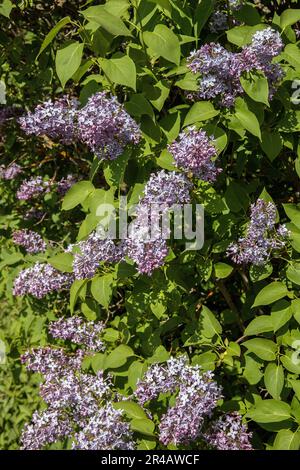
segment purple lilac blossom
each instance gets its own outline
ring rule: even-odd
[[[123,105],[118,102],[115,96],[110,97],[104,92],[100,92],[90,97],[86,105],[78,111],[78,137],[83,142],[97,155],[101,158],[111,160],[115,159],[122,154],[127,144],[131,143],[136,144],[140,141],[141,135],[140,128],[124,109]]]
[[[250,440],[253,434],[247,430],[247,426],[242,423],[242,417],[237,413],[230,413],[222,416],[211,423],[203,435],[203,439],[208,443],[208,445],[218,450],[253,450]]]
[[[171,208],[174,204],[188,204],[191,202],[190,191],[192,188],[192,183],[183,175],[174,171],[167,172],[162,170],[157,173],[153,173],[150,177],[144,189],[144,195],[140,200],[138,204],[150,206],[154,204],[160,204],[163,206]]]
[[[38,196],[39,195],[46,193],[50,191],[51,184],[50,181],[46,181],[40,176],[36,176],[38,177],[34,177],[29,180],[25,180],[22,184],[17,192],[17,198],[20,200],[29,200]]]
[[[44,263],[44,264],[38,262],[31,267],[23,270],[20,272],[14,282],[13,293],[16,296],[21,296],[26,294],[30,294],[38,298],[42,298],[49,293],[54,291],[58,291],[62,289],[69,288],[73,281],[73,275],[68,273],[63,273],[57,270],[49,264]]]
[[[59,181],[57,183],[57,190],[60,196],[64,196],[66,193],[78,180],[74,175],[70,174],[65,177],[64,177]]]
[[[238,243],[231,243],[227,250],[227,255],[237,264],[245,264],[250,263],[254,265],[262,265],[266,263],[270,256],[273,250],[279,250],[284,248],[289,232],[284,225],[280,225],[276,230],[276,206],[271,202],[266,202],[259,198],[256,203],[251,205],[251,215],[247,230],[246,236],[239,238]]]
[[[214,182],[217,176],[222,170],[216,168],[213,158],[217,157],[217,150],[213,144],[213,138],[208,137],[205,131],[201,130],[198,130],[194,127],[188,127],[187,130],[179,135],[179,140],[174,142],[170,145],[168,147],[169,152],[173,155],[177,167],[188,173],[190,172],[195,176],[205,181]]]
[[[5,167],[4,165],[0,165],[0,179],[8,180],[12,180],[14,179],[23,171],[21,166],[15,163],[11,163],[11,164]]]
[[[91,321],[85,323],[80,317],[72,317],[67,319],[62,318],[57,321],[50,323],[49,332],[54,338],[69,340],[74,343],[83,345],[87,350],[94,351],[100,351],[104,350],[104,345],[100,337],[101,334],[105,326],[104,323]]]
[[[29,135],[41,136],[46,135],[52,139],[61,141],[62,143],[69,144],[73,142],[76,137],[75,121],[78,105],[79,104],[77,100],[66,97],[63,97],[53,102],[54,101],[49,100],[39,105],[35,108],[34,112],[30,112],[26,115],[19,118],[19,123],[24,132]]]
[[[44,381],[40,387],[40,394],[47,405],[47,409],[41,413],[34,413],[32,422],[24,427],[21,439],[22,449],[41,449],[50,444],[68,437],[72,439],[72,448],[77,449],[111,450],[118,449],[134,449],[133,437],[128,424],[123,418],[121,410],[115,410],[111,404],[114,398],[111,379],[104,377],[103,371],[98,371],[96,375],[86,373],[81,370],[83,360],[87,351],[103,350],[103,344],[99,343],[98,335],[102,330],[104,324],[91,322],[84,324],[81,319],[79,324],[73,318],[66,321],[62,320],[51,324],[50,332],[54,337],[67,338],[78,344],[82,344],[84,350],[78,349],[74,354],[68,354],[63,348],[55,349],[50,347],[35,349],[24,354],[21,358],[23,363],[27,363],[27,368],[32,371],[41,373],[44,377]],[[66,332],[62,331],[65,326]]]
[[[151,275],[154,270],[162,266],[168,253],[168,249],[165,234],[161,227],[159,222],[161,218],[168,214],[169,209],[175,205],[182,205],[190,202],[190,196],[189,191],[193,187],[185,175],[173,172],[168,173],[163,170],[155,174],[152,174],[145,187],[143,196],[141,197],[136,209],[137,217],[131,224],[128,237],[125,243],[127,256],[137,263],[138,272],[144,274]]]
[[[221,106],[229,107],[233,106],[236,98],[244,93],[243,89],[240,83],[240,78],[244,72],[248,72],[257,70],[263,72],[268,80],[270,92],[269,97],[271,99],[283,75],[282,69],[279,64],[273,64],[271,60],[280,53],[283,47],[283,43],[278,32],[269,27],[261,31],[258,31],[253,35],[251,44],[244,47],[240,53],[234,53],[227,50],[219,44],[215,43],[205,44],[197,51],[192,52],[188,59],[188,66],[193,73],[200,73],[199,86],[199,91],[189,95],[193,99],[209,99],[218,98],[218,101]]]
[[[222,398],[221,389],[213,379],[213,372],[208,372],[200,373],[200,366],[192,366],[188,365],[187,358],[183,356],[177,359],[173,358],[169,359],[166,363],[152,365],[148,370],[142,379],[138,381],[137,388],[134,394],[140,404],[143,405],[149,401],[158,397],[160,393],[171,393],[178,392],[176,398],[175,405],[169,407],[165,415],[162,416],[159,428],[160,432],[160,440],[165,446],[171,443],[178,444],[186,444],[197,439],[201,433],[201,428],[206,417],[211,417],[212,413],[216,406],[218,400]]]
[[[91,417],[87,423],[79,432],[75,434],[72,449],[81,450],[134,450],[135,446],[132,440],[132,433],[130,430],[129,424],[122,419],[123,411],[121,410],[114,409],[112,405],[109,403],[101,408]]]
[[[124,253],[122,248],[122,244],[118,245],[111,238],[105,238],[99,233],[96,231],[90,234],[87,239],[70,246],[66,251],[72,251],[74,255],[73,267],[74,273],[76,279],[84,279],[93,277],[99,267],[101,262],[114,263],[121,261],[124,257]]]
[[[32,420],[30,424],[25,424],[21,437],[21,450],[38,450],[44,447],[44,446],[66,438],[72,434],[72,427],[69,421],[68,415],[63,415],[57,410],[51,409],[39,412],[35,411],[32,417]]]
[[[42,238],[39,233],[37,233],[32,230],[23,229],[21,230],[16,230],[13,234],[12,238],[14,243],[23,247],[29,253],[42,253],[46,251],[47,245]]]

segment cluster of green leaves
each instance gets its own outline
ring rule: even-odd
[[[81,147],[64,148],[51,142],[24,138],[17,126],[11,126],[1,144],[5,161],[22,160],[28,173],[52,178],[54,173],[65,174],[78,168],[82,180],[73,186],[61,202],[56,194],[46,195],[42,204],[48,214],[41,224],[43,234],[49,239],[57,241],[42,257],[60,271],[72,272],[72,255],[62,251],[62,237],[67,243],[83,239],[96,228],[100,218],[95,212],[100,203],[118,204],[119,195],[127,194],[130,206],[136,203],[151,172],[159,169],[174,170],[173,160],[166,148],[185,127],[193,124],[213,135],[219,153],[218,164],[224,169],[214,186],[198,180],[193,191],[193,200],[205,206],[205,244],[200,251],[184,251],[184,242],[173,242],[164,267],[149,277],[139,275],[130,261],[102,267],[92,280],[74,281],[69,294],[52,295],[41,301],[30,298],[18,301],[11,296],[11,287],[17,271],[42,258],[26,255],[11,243],[11,229],[24,226],[21,204],[15,202],[16,182],[2,184],[0,226],[2,238],[1,264],[3,305],[14,305],[14,311],[3,308],[3,338],[8,346],[9,361],[13,361],[13,377],[9,382],[15,401],[7,401],[0,423],[4,428],[2,447],[15,447],[21,425],[32,409],[31,382],[25,384],[17,358],[28,346],[46,344],[47,322],[67,313],[82,315],[89,320],[106,319],[105,339],[108,350],[86,360],[85,367],[95,372],[103,368],[114,376],[116,386],[125,396],[131,394],[149,364],[166,360],[171,355],[188,354],[192,364],[199,364],[205,370],[213,370],[224,391],[223,411],[238,410],[243,414],[254,434],[254,448],[300,449],[300,362],[298,356],[300,337],[300,149],[298,141],[300,114],[295,83],[300,77],[300,51],[293,25],[300,20],[300,10],[284,10],[266,17],[249,2],[233,14],[241,23],[216,37],[206,26],[216,5],[211,0],[126,0],[88,1],[78,10],[78,2],[70,2],[41,17],[34,5],[27,5],[23,13],[6,0],[0,5],[0,13],[7,23],[0,35],[0,78],[5,82],[9,102],[29,105],[62,92],[78,95],[82,105],[97,91],[106,90],[118,96],[129,114],[140,124],[144,139],[139,147],[128,149],[116,162],[100,162]],[[279,31],[285,44],[284,50],[276,60],[283,68],[285,77],[273,100],[269,102],[267,80],[262,73],[245,73],[240,82],[246,94],[237,99],[233,109],[220,109],[209,101],[189,102],[186,93],[198,90],[197,77],[186,68],[186,59],[190,52],[206,42],[218,41],[235,52],[250,41],[254,32],[266,27],[266,22]],[[285,252],[275,257],[262,267],[237,267],[226,258],[226,247],[243,233],[250,206],[258,197],[276,203],[279,222],[286,223],[291,233],[291,243]],[[158,445],[155,436],[155,409],[152,423],[133,402],[121,403],[139,439],[139,449],[151,449]],[[5,421],[11,405],[23,411]],[[0,367],[1,374],[10,377],[10,369]]]

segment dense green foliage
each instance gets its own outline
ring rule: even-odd
[[[149,364],[166,360],[171,355],[187,354],[192,364],[200,364],[204,370],[214,370],[216,379],[224,388],[224,399],[220,406],[224,411],[237,410],[244,416],[253,435],[252,444],[255,449],[300,449],[300,364],[296,357],[300,336],[300,149],[298,141],[300,114],[296,79],[300,80],[300,53],[294,26],[300,19],[300,10],[293,9],[293,2],[271,2],[267,10],[251,1],[232,14],[229,29],[217,34],[209,32],[208,21],[216,5],[209,0],[155,0],[59,1],[49,2],[0,0],[0,81],[6,85],[6,104],[15,106],[19,113],[33,109],[38,103],[67,94],[78,98],[83,106],[96,91],[106,90],[117,96],[127,111],[140,125],[143,135],[141,142],[114,161],[100,161],[81,144],[63,145],[46,138],[26,136],[12,117],[0,131],[1,165],[17,161],[25,171],[12,181],[0,181],[0,232],[1,242],[0,265],[0,338],[5,342],[7,359],[0,367],[0,449],[17,449],[22,428],[40,403],[37,386],[39,378],[25,371],[18,358],[30,347],[46,345],[54,341],[46,334],[49,321],[72,314],[81,315],[89,320],[105,320],[107,350],[86,360],[86,366],[96,372],[101,369],[112,373],[118,390],[125,395],[130,394]],[[183,241],[173,240],[165,265],[150,276],[140,275],[130,260],[102,267],[92,280],[76,280],[70,290],[52,294],[38,301],[29,295],[19,298],[12,295],[13,282],[20,270],[45,260],[61,271],[72,271],[72,256],[63,252],[65,245],[83,239],[94,230],[99,220],[93,211],[98,203],[111,201],[117,206],[120,195],[127,194],[131,205],[136,203],[153,170],[174,169],[171,155],[166,149],[186,126],[195,124],[214,136],[218,152],[218,166],[224,170],[213,184],[194,179],[193,200],[205,207],[205,243],[201,250],[185,251]],[[269,24],[280,33],[285,47],[276,60],[286,73],[272,101],[268,101],[267,80],[261,75],[245,75],[241,81],[245,92],[232,109],[220,108],[212,101],[190,102],[186,92],[198,90],[197,77],[186,67],[186,57],[205,43],[219,42],[229,50],[238,52],[263,25]],[[237,266],[226,255],[227,246],[241,235],[249,218],[250,205],[259,198],[276,203],[279,221],[288,225],[291,235],[285,250],[273,257],[263,266]],[[53,189],[34,205],[44,214],[37,223],[23,218],[31,203],[16,200],[16,192],[23,179],[40,175],[55,182],[70,173],[81,178],[63,198]],[[53,241],[44,254],[27,254],[11,241],[12,230],[26,227],[38,231],[44,239]],[[152,429],[147,435],[137,429],[140,449],[159,447]],[[233,26],[236,19],[242,25]]]

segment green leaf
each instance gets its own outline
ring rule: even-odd
[[[291,318],[293,314],[293,313],[290,302],[286,300],[280,300],[273,305],[271,311],[271,315],[274,332],[278,330],[288,322]]]
[[[149,436],[154,436],[154,432],[155,426],[153,422],[148,418],[143,418],[145,419],[133,419],[130,424],[131,427],[133,431]]]
[[[114,36],[131,36],[130,32],[123,22],[119,17],[112,14],[107,10],[105,5],[99,5],[97,6],[93,6],[81,12],[85,19],[91,22],[96,23],[108,32]]]
[[[266,366],[264,377],[264,380],[267,390],[274,399],[280,400],[280,395],[282,391],[284,384],[284,374],[283,367],[275,363],[271,363]]]
[[[122,409],[129,418],[143,419],[147,418],[147,416],[145,412],[141,406],[136,403],[132,401],[125,401],[121,402],[118,402],[113,404],[114,408],[117,409]]]
[[[37,56],[37,59],[40,55],[48,46],[53,40],[62,28],[71,22],[71,18],[68,16],[66,17],[61,19],[50,31],[46,36],[42,44],[39,52]]]
[[[114,160],[105,162],[104,175],[107,182],[110,186],[116,188],[120,186],[123,180],[125,171],[131,154],[131,150],[125,150],[124,153]],[[113,204],[113,199],[112,202]]]
[[[56,71],[63,88],[67,82],[75,73],[79,67],[81,63],[84,45],[85,44],[75,41],[58,50],[56,54],[56,62],[55,60],[56,67]]]
[[[138,442],[137,450],[151,450],[155,449],[156,445],[156,439],[152,438],[154,439],[140,439]]]
[[[260,423],[275,423],[287,420],[291,417],[290,411],[291,412],[290,406],[286,403],[272,399],[264,400],[259,402],[254,409],[249,411],[246,416],[250,418],[254,421]]]
[[[289,264],[289,265],[286,272],[287,278],[294,283],[298,285],[300,285],[300,261],[295,260],[292,264]]]
[[[115,369],[120,367],[126,364],[128,358],[134,356],[134,352],[133,351],[129,346],[122,344],[116,348],[106,357],[105,362],[105,369]]]
[[[287,216],[289,217],[292,222],[296,227],[300,228],[300,206],[295,204],[285,203],[287,204],[283,204],[283,207]]]
[[[7,18],[9,18],[12,10],[16,6],[9,0],[3,0],[1,4],[0,5],[0,14],[6,17]]]
[[[201,312],[199,321],[201,325],[201,329],[203,333],[207,338],[211,338],[215,335],[219,335],[222,331],[222,327],[221,325],[212,312],[205,306],[203,306]]]
[[[162,24],[155,25],[154,32],[144,32],[143,36],[145,44],[158,56],[160,56],[177,65],[179,65],[180,59],[180,45],[179,40],[172,30],[166,26]]]
[[[172,154],[166,149],[164,149],[159,156],[156,161],[157,165],[158,165],[162,168],[166,169],[170,171],[174,171],[176,169],[174,160]]]
[[[256,297],[253,306],[252,304],[252,308],[259,306],[266,305],[268,305],[286,296],[289,292],[286,286],[282,283],[278,281],[273,281],[275,282],[272,282],[261,290]]]
[[[64,197],[62,204],[62,210],[70,210],[80,204],[84,202],[89,195],[94,191],[94,185],[89,181],[81,181],[74,184],[68,191]]]
[[[246,341],[241,344],[246,347],[248,351],[252,352],[258,356],[260,358],[267,361],[274,361],[276,357],[277,346],[273,341],[265,339],[257,338]]]
[[[257,118],[255,114],[249,110],[245,102],[242,98],[237,98],[235,105],[235,116],[242,126],[249,132],[261,140],[261,135],[260,126]]]
[[[257,282],[262,280],[268,277],[272,274],[273,270],[273,267],[271,263],[267,263],[267,264],[260,266],[253,265],[251,266],[249,271],[252,282]]]
[[[283,12],[280,17],[280,26],[283,30],[287,28],[287,27],[296,23],[300,20],[300,9],[288,9]]]
[[[226,278],[232,273],[233,269],[233,267],[225,263],[219,262],[214,265],[215,273],[216,278],[217,278],[221,279]]]
[[[139,94],[132,94],[129,101],[125,103],[125,108],[130,115],[133,116],[141,116],[145,114],[149,115],[151,118],[154,115],[153,110],[149,102],[142,93],[137,93]]]
[[[108,309],[112,296],[112,286],[114,278],[112,274],[107,274],[100,277],[98,276],[92,279],[91,286],[91,292],[96,301],[101,305],[107,309]]]
[[[64,272],[73,272],[73,257],[71,253],[61,253],[49,259],[48,258],[48,263],[58,270]]]
[[[248,355],[245,355],[245,368],[243,374],[243,375],[246,379],[250,385],[254,385],[260,382],[261,378],[263,377],[263,373],[261,371],[261,364],[257,362],[254,358]]]
[[[271,316],[263,315],[260,316],[255,318],[248,324],[248,325],[244,332],[244,336],[248,336],[260,334],[266,332],[273,331],[273,327],[272,320]]]
[[[185,117],[184,126],[187,126],[193,124],[197,122],[205,121],[214,117],[220,113],[220,111],[216,110],[212,104],[213,103],[211,103],[207,101],[201,101],[203,102],[198,102],[194,103]]]
[[[287,429],[281,429],[276,435],[273,446],[273,449],[278,450],[299,450],[300,444],[300,431],[292,432],[291,430]]]
[[[129,87],[136,91],[136,69],[135,65],[133,61],[128,55],[116,58],[108,59],[99,58],[99,63],[105,74],[111,82]]]
[[[249,73],[244,77],[240,77],[240,81],[243,88],[247,95],[255,101],[263,103],[269,106],[269,89],[268,82],[266,78],[262,73],[257,72],[255,73]]]
[[[70,291],[70,309],[71,313],[73,312],[77,301],[81,292],[86,286],[87,280],[85,279],[83,280],[75,280],[72,285]]]
[[[275,132],[263,131],[262,135],[262,139],[260,143],[262,149],[267,156],[272,161],[279,155],[281,151],[283,146],[281,137],[279,133]]]

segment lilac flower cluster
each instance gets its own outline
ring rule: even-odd
[[[72,449],[112,450],[119,449],[129,450],[134,449],[134,445],[131,432],[128,423],[124,420],[122,411],[113,409],[112,403],[114,396],[110,378],[105,378],[102,371],[92,375],[81,371],[82,361],[84,357],[84,351],[79,349],[73,354],[69,354],[63,349],[56,349],[48,347],[38,349],[25,353],[21,358],[23,363],[27,363],[27,369],[41,373],[44,377],[44,381],[40,387],[40,394],[47,405],[46,409],[39,413],[34,413],[31,423],[25,426],[21,437],[22,450],[40,449],[49,444],[68,438],[72,439]],[[81,321],[79,325],[72,318],[70,322],[60,321],[51,325],[50,331],[55,337],[66,338],[78,344],[82,342],[85,350],[104,350],[103,345],[97,336],[102,330],[103,324],[98,327],[96,323],[90,322],[86,325]],[[67,331],[64,335],[63,328],[65,324]],[[98,333],[93,332],[93,326]],[[80,329],[76,332],[77,325]]]
[[[126,253],[137,265],[138,271],[144,274],[151,275],[154,270],[163,265],[164,260],[168,253],[168,249],[164,234],[159,225],[160,217],[168,214],[169,209],[174,205],[181,205],[190,202],[190,196],[189,192],[192,186],[188,179],[184,175],[173,172],[168,173],[163,170],[156,174],[152,174],[144,189],[144,194],[137,207],[137,217],[132,223],[130,228],[129,235],[126,241]]]
[[[118,102],[116,97],[112,97],[108,98],[105,92],[100,92],[90,97],[87,103],[78,113],[78,135],[80,140],[88,145],[89,148],[101,158],[112,160],[122,154],[127,144],[131,143],[136,144],[139,142],[141,135],[139,127],[133,119],[128,115],[123,106]]]
[[[222,398],[221,389],[213,379],[213,374],[210,372],[200,373],[199,366],[189,366],[186,358],[182,356],[178,359],[174,358],[169,359],[166,364],[155,364],[150,367],[143,378],[138,382],[135,396],[141,405],[145,405],[145,403],[158,397],[160,393],[172,393],[177,392],[176,401],[174,407],[169,407],[166,414],[162,416],[160,424],[160,440],[165,446],[171,443],[178,444],[187,444],[196,439],[201,435],[201,429],[206,417],[210,417],[217,404],[217,401]]]
[[[24,181],[17,192],[17,198],[20,200],[29,200],[38,196],[39,195],[43,194],[50,191],[51,183],[50,181],[46,181],[40,176],[38,176]]]
[[[85,349],[92,351],[100,351],[104,350],[104,345],[100,337],[101,334],[104,328],[104,324],[100,322],[95,323],[94,321],[84,322],[80,317],[72,317],[65,320],[62,318],[57,321],[50,323],[49,332],[54,338],[58,338],[68,340],[76,344],[83,345]]]
[[[21,296],[26,294],[30,294],[38,298],[42,298],[49,293],[54,291],[58,291],[62,289],[69,288],[73,281],[73,275],[68,273],[63,273],[57,270],[49,264],[44,263],[44,264],[37,262],[32,267],[22,270],[14,281],[13,294],[17,296]]]
[[[209,99],[218,98],[220,106],[230,107],[234,105],[235,98],[243,94],[243,89],[240,83],[240,78],[244,72],[255,71],[255,70],[262,71],[268,80],[270,92],[269,98],[271,99],[283,75],[282,69],[279,64],[273,64],[271,60],[280,53],[283,47],[283,43],[278,32],[269,27],[261,31],[258,31],[253,35],[251,44],[244,47],[240,53],[234,53],[227,50],[219,44],[212,43],[203,45],[198,51],[192,52],[188,60],[188,66],[193,73],[201,73],[198,92],[191,94],[191,98],[196,99]]]
[[[202,180],[211,182],[215,181],[217,176],[222,170],[216,168],[213,158],[217,157],[217,150],[213,144],[213,138],[208,137],[205,131],[198,130],[194,126],[186,128],[188,129],[179,135],[179,141],[176,141],[167,147],[169,151],[173,156],[177,167],[188,173],[191,173]]]
[[[132,440],[132,436],[127,423],[122,419],[123,411],[114,409],[111,403],[107,403],[106,405],[98,409],[96,413],[92,416],[82,430],[81,430],[75,434],[72,449],[79,450],[134,450],[134,444]]]
[[[25,116],[19,119],[20,127],[28,134],[39,135],[46,135],[63,143],[68,144],[77,141],[83,142],[97,155],[101,158],[111,160],[116,158],[123,153],[124,149],[129,143],[137,144],[142,136],[139,127],[124,109],[123,105],[118,102],[116,97],[110,97],[104,92],[100,92],[90,97],[87,103],[83,108],[79,109],[77,100],[69,100],[66,96],[54,102],[48,101],[38,106],[33,113],[29,113]]]
[[[218,32],[227,30],[229,27],[228,10],[228,6],[230,15],[235,11],[240,9],[243,6],[244,2],[243,0],[229,0],[228,3],[223,1],[219,2],[218,9],[211,15],[209,23],[209,28],[210,32],[214,33],[218,33]],[[231,27],[236,26],[240,24],[234,17],[231,17]]]
[[[12,237],[14,243],[21,246],[25,248],[28,253],[40,253],[46,251],[47,245],[39,234],[31,230],[26,229],[22,229],[14,232]]]
[[[9,166],[0,165],[0,179],[7,180],[12,180],[14,179],[23,171],[21,166],[15,163],[11,163]]]
[[[70,100],[66,97],[64,97],[54,101],[49,100],[39,105],[35,108],[34,112],[30,112],[26,115],[19,118],[19,123],[24,132],[29,135],[41,136],[45,135],[53,139],[57,139],[66,144],[71,144],[75,137],[75,127],[74,123],[79,103],[78,101],[73,99]]]
[[[242,417],[237,413],[230,413],[222,416],[215,421],[212,422],[202,437],[207,443],[210,446],[218,450],[252,450],[252,446],[250,441],[252,434],[248,430],[246,425],[242,423]]]
[[[69,189],[77,182],[77,178],[74,175],[70,174],[65,177],[61,178],[57,183],[57,190],[60,196],[64,196]]]
[[[56,188],[59,195],[64,196],[67,191],[77,182],[77,178],[74,175],[70,174],[56,182],[51,180],[45,180],[40,176],[34,177],[28,180],[23,181],[22,185],[17,192],[17,198],[20,200],[29,200],[37,197],[49,192],[54,188]]]
[[[281,224],[276,230],[276,206],[271,202],[266,202],[259,198],[256,203],[251,205],[251,216],[247,231],[246,236],[239,239],[237,243],[230,244],[227,250],[227,255],[237,264],[245,264],[250,263],[254,265],[261,265],[266,263],[271,254],[272,250],[278,250],[284,248],[289,233],[285,226]]]
[[[76,279],[81,279],[92,278],[95,274],[101,263],[101,262],[114,263],[121,261],[124,257],[123,244],[116,244],[112,239],[103,237],[101,233],[95,231],[90,234],[86,240],[77,243],[68,247],[67,251],[74,253],[73,270]]]

